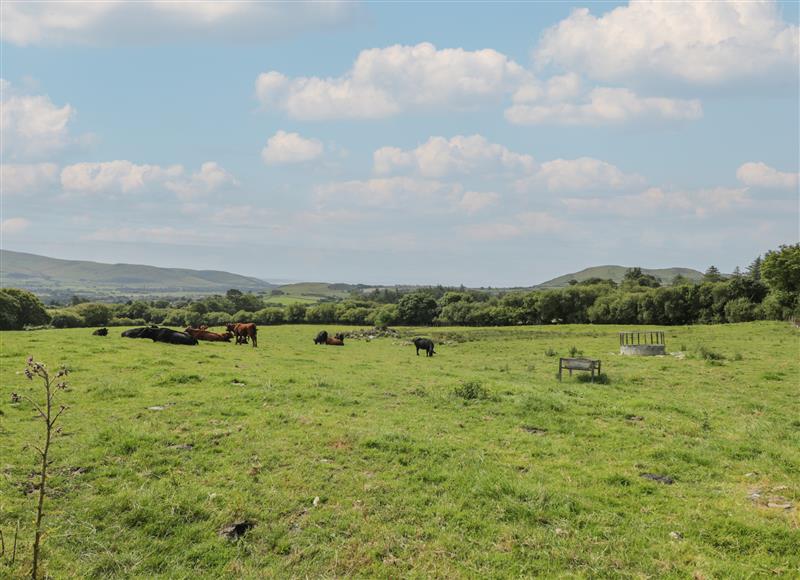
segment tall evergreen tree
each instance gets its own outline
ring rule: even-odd
[[[757,281],[761,281],[761,268],[763,261],[761,256],[759,254],[748,267],[747,272],[748,276]]]
[[[720,282],[723,278],[721,273],[715,265],[710,265],[704,274],[704,282]]]

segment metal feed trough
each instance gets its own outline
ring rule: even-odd
[[[571,377],[573,369],[574,370],[586,371],[591,373],[591,382],[594,383],[595,373],[596,370],[598,378],[600,375],[601,365],[601,361],[596,359],[580,358],[560,358],[559,362],[558,381],[562,380],[562,370],[568,370]]]
[[[626,355],[645,356],[666,355],[665,336],[664,331],[631,331],[631,332],[619,332],[620,350],[620,354]]]

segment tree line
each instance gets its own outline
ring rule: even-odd
[[[470,289],[437,287],[404,291],[389,289],[367,293],[357,290],[346,300],[309,305],[300,303],[282,305],[265,302],[265,297],[233,289],[224,294],[194,300],[166,301],[133,301],[123,304],[84,302],[76,298],[69,307],[48,310],[36,296],[27,291],[10,288],[0,290],[0,330],[51,325],[58,328],[155,324],[180,327],[203,324],[219,326],[229,322],[255,322],[262,325],[289,323],[375,325],[420,325],[496,326],[568,323],[676,325],[739,322],[765,319],[782,320],[800,316],[800,243],[781,247],[755,260],[743,274],[738,269],[726,278],[713,266],[706,271],[702,281],[695,283],[679,275],[667,286],[638,268],[628,269],[621,283],[597,278],[579,282],[573,280],[567,288],[496,293]]]

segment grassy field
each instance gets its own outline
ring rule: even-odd
[[[22,522],[21,566],[0,565],[0,577],[24,574],[29,561],[35,493],[31,493],[34,452],[24,446],[36,441],[41,427],[28,403],[10,404],[11,392],[32,393],[34,388],[20,373],[29,354],[55,368],[64,362],[72,370],[62,433],[53,446],[52,496],[46,503],[45,569],[55,578],[386,577],[498,578],[519,576],[729,578],[800,575],[800,333],[784,323],[665,328],[668,350],[682,355],[650,358],[619,357],[616,327],[570,326],[475,329],[401,329],[404,339],[349,340],[343,348],[312,345],[315,326],[262,327],[258,349],[223,343],[186,347],[119,338],[119,328],[103,339],[84,329],[1,333],[0,452],[0,526],[7,540],[16,521]],[[588,384],[577,377],[555,380],[558,358],[573,349],[602,360],[608,384]],[[405,339],[418,333],[435,338],[437,357],[416,357]],[[238,519],[251,519],[256,526],[234,543],[217,534],[223,526]],[[641,477],[644,472],[672,477],[671,486]]]
[[[275,304],[286,305],[298,303],[303,304],[308,306],[316,304],[321,299],[318,297],[299,295],[290,295],[281,295],[265,297],[264,302],[270,304]]]

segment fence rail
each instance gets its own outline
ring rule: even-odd
[[[662,331],[637,331],[633,332],[620,332],[619,335],[620,346],[645,345],[665,345],[665,333]]]

